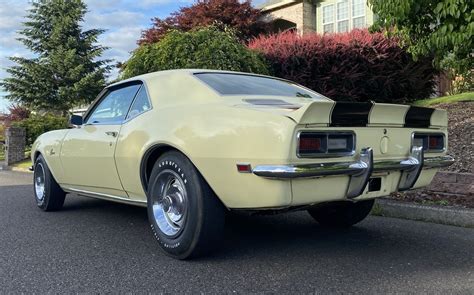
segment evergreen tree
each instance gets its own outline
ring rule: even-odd
[[[83,31],[81,24],[88,7],[80,0],[42,0],[33,2],[22,31],[20,41],[30,50],[34,53],[34,58],[13,57],[9,59],[17,64],[6,70],[11,76],[3,80],[0,84],[8,93],[5,98],[37,110],[45,110],[64,113],[72,107],[91,102],[105,85],[105,77],[110,69],[109,60],[99,60],[100,56],[107,48],[97,44],[97,38],[105,30],[95,29]]]

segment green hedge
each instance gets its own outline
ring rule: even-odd
[[[64,129],[68,127],[68,119],[64,117],[60,116],[51,115],[50,113],[45,115],[32,115],[28,118],[21,121],[15,122],[12,125],[25,128],[26,130],[26,142],[27,146],[31,146],[38,136],[46,132],[59,129]]]
[[[223,32],[213,27],[208,27],[188,32],[170,31],[160,42],[149,45],[142,45],[132,53],[131,57],[123,66],[122,78],[127,78],[155,71],[187,68],[206,69],[225,70],[247,72],[263,74],[269,74],[268,67],[263,57],[258,53],[249,49],[244,45],[240,43],[232,31]]]

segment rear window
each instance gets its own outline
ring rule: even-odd
[[[301,97],[319,99],[327,100],[324,96],[287,81],[265,77],[241,74],[219,73],[198,73],[194,75],[222,95],[259,95],[274,96],[297,97]]]

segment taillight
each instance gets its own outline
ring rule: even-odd
[[[444,148],[444,136],[439,135],[435,135],[433,136],[429,136],[429,142],[428,149],[431,150],[443,150]]]
[[[324,137],[318,136],[319,135],[313,136],[309,134],[303,134],[300,136],[299,145],[299,149],[300,153],[319,153],[324,151],[324,148],[322,148],[322,142],[324,141]]]
[[[355,135],[350,132],[300,132],[298,136],[298,146],[297,155],[300,157],[325,157],[346,156],[354,154],[355,146]]]
[[[413,136],[412,146],[422,146],[424,151],[427,152],[440,152],[444,151],[445,147],[445,138],[444,134],[427,134],[415,133]]]

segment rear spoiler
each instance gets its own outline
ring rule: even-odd
[[[346,127],[385,126],[415,128],[439,128],[447,126],[447,114],[445,110],[441,110],[422,107],[392,104],[366,102],[350,102],[316,101],[306,105],[295,111],[286,115],[299,124],[312,124],[335,127]]]

